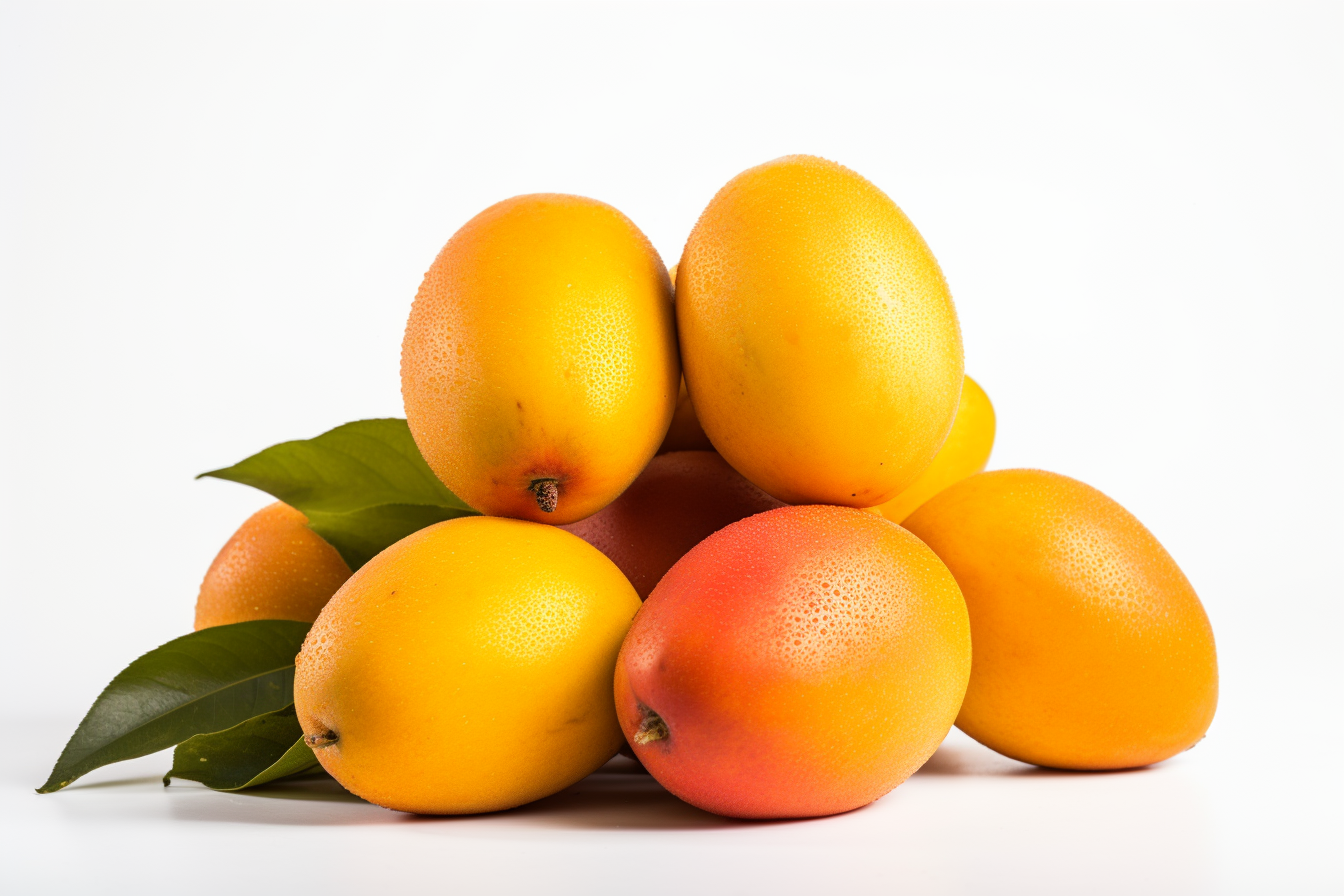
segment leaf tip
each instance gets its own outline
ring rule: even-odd
[[[35,792],[39,794],[49,794],[61,790],[73,781],[73,778],[62,781],[56,781],[54,776],[46,781],[41,787],[37,788]]]

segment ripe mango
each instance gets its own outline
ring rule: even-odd
[[[680,373],[669,277],[656,251],[631,220],[603,202],[576,196],[541,194],[516,197],[487,208],[453,235],[426,274],[409,316],[402,347],[402,389],[408,425],[428,465],[455,494],[481,513],[553,523],[573,522],[599,510],[621,493],[648,463],[665,436],[675,407]]]
[[[676,309],[687,388],[698,419],[713,446],[732,466],[771,495],[790,504],[818,503],[868,507],[884,503],[909,486],[933,459],[952,426],[963,379],[962,341],[954,306],[940,268],[918,231],[894,202],[863,177],[835,163],[809,156],[790,156],[742,172],[716,194],[693,228],[677,270]]]

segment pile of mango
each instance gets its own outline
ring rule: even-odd
[[[588,198],[543,193],[504,200],[465,223],[433,261],[410,311],[400,358],[406,425],[447,511],[410,525],[406,500],[350,517],[277,503],[248,520],[211,565],[197,602],[197,637],[277,619],[309,622],[281,714],[303,737],[283,755],[286,773],[317,763],[351,792],[388,808],[427,814],[479,813],[512,808],[567,788],[624,751],[676,796],[713,813],[742,818],[820,817],[865,806],[899,785],[932,756],[954,723],[986,746],[1023,762],[1081,771],[1146,766],[1188,749],[1203,737],[1216,709],[1218,682],[1214,637],[1199,598],[1172,558],[1135,517],[1097,490],[1060,474],[1024,469],[984,473],[996,428],[990,398],[965,372],[960,326],[943,272],[918,231],[892,200],[860,175],[819,157],[789,156],[740,173],[712,197],[670,272],[645,235],[617,209]],[[405,528],[359,553],[354,540],[395,518]],[[184,766],[208,762],[200,743]]]

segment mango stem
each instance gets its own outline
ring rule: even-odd
[[[338,736],[334,731],[326,730],[320,733],[311,735],[305,735],[304,740],[305,744],[315,750],[333,745],[339,740]]]
[[[531,482],[530,489],[534,492],[538,506],[545,513],[553,513],[558,505],[559,491],[558,481],[554,479],[538,479]]]
[[[646,707],[641,707],[644,714],[639,727],[633,737],[635,743],[642,746],[668,737],[669,731],[665,721],[654,711]]]

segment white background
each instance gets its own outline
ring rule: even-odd
[[[272,889],[336,893],[394,882],[445,891],[656,892],[1338,892],[1340,830],[1341,431],[1340,366],[1344,184],[1344,7],[1333,5],[605,5],[4,4],[0,11],[0,678],[1,882],[9,892],[233,890],[260,874]],[[1223,689],[1218,716],[1201,748],[1150,771],[1109,776],[1033,775],[955,735],[926,771],[871,808],[836,819],[788,825],[723,825],[630,776],[603,775],[538,807],[489,819],[414,821],[326,792],[252,798],[157,786],[163,756],[103,770],[56,796],[32,795],[88,702],[127,660],[190,628],[195,590],[215,551],[266,495],[192,475],[355,418],[399,415],[400,332],[421,276],[444,241],[477,210],[518,192],[565,191],[600,197],[633,217],[671,264],[703,204],[738,170],[794,151],[821,154],[862,172],[903,206],[940,259],[959,306],[969,372],[985,386],[999,413],[993,467],[1036,466],[1083,478],[1129,507],[1169,548],[1203,597],[1218,639]]]

